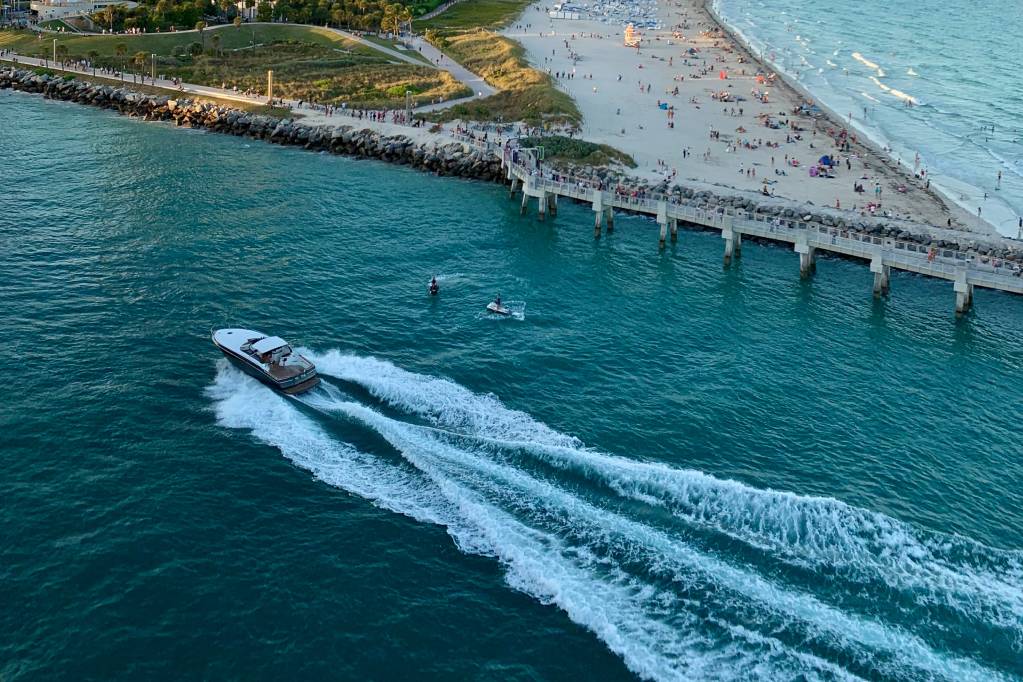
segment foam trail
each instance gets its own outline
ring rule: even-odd
[[[820,672],[818,679],[854,679],[840,668],[800,652],[778,652],[779,643],[749,632],[745,638],[758,646],[748,651],[704,634],[700,619],[685,609],[666,606],[675,597],[620,570],[607,572],[606,559],[547,531],[522,523],[449,473],[440,459],[423,456],[427,449],[400,434],[415,434],[417,428],[393,421],[355,403],[345,403],[345,396],[334,386],[300,397],[305,404],[324,411],[344,406],[356,416],[375,423],[417,469],[410,474],[334,439],[290,402],[222,362],[214,383],[207,390],[221,426],[248,430],[259,440],[277,448],[296,465],[313,472],[318,479],[364,497],[385,508],[446,527],[462,551],[496,557],[505,565],[508,584],[548,604],[556,604],[578,623],[593,631],[641,677],[652,679],[676,679],[682,674],[702,679],[732,679],[751,669],[786,678],[808,670]]]
[[[761,550],[782,561],[798,567],[837,572],[846,579],[869,585],[879,581],[925,606],[940,605],[975,620],[1008,630],[1017,641],[1023,641],[1023,553],[995,550],[964,538],[922,531],[884,515],[857,508],[830,498],[806,497],[784,492],[759,490],[734,481],[721,480],[696,472],[604,454],[584,448],[578,439],[556,431],[520,412],[508,409],[493,395],[478,395],[448,380],[408,372],[386,362],[332,352],[312,357],[322,372],[359,384],[392,406],[423,416],[439,426],[510,447],[516,447],[556,467],[569,468],[600,481],[618,493],[635,500],[664,507],[680,519],[699,528],[717,532]]]
[[[637,674],[658,679],[675,679],[682,676],[698,679],[732,679],[752,669],[771,677],[811,673],[826,674],[827,679],[855,679],[848,672],[814,656],[785,649],[778,640],[747,632],[731,624],[722,625],[736,641],[721,641],[703,633],[702,615],[697,615],[671,592],[637,578],[612,562],[591,535],[589,544],[567,543],[559,538],[579,536],[580,528],[575,520],[562,521],[566,526],[551,532],[516,520],[515,512],[542,516],[549,529],[555,515],[565,519],[565,510],[593,509],[553,488],[540,487],[529,477],[485,461],[428,436],[429,429],[392,420],[358,403],[337,403],[329,408],[350,415],[375,429],[421,469],[430,473],[494,541],[498,556],[509,565],[509,583],[545,602],[558,604],[575,620],[597,633]],[[544,504],[550,492],[560,497],[561,505]],[[520,486],[526,481],[524,493],[513,493],[510,484]],[[734,642],[746,640],[745,648]]]
[[[863,618],[846,614],[810,596],[782,588],[755,574],[695,550],[674,538],[645,524],[599,508],[546,481],[542,481],[511,466],[496,464],[485,457],[450,444],[419,427],[390,419],[362,405],[350,402],[338,404],[336,408],[372,427],[413,460],[419,468],[434,471],[439,481],[459,481],[468,488],[483,490],[499,509],[511,508],[556,530],[555,537],[574,537],[615,565],[620,554],[625,562],[639,562],[673,582],[698,588],[706,595],[704,607],[713,609],[722,592],[735,592],[743,601],[752,600],[785,620],[796,618],[808,629],[807,641],[830,640],[835,647],[850,648],[857,655],[881,652],[872,663],[886,674],[895,675],[917,669],[959,680],[994,680],[1000,676],[970,661],[940,655],[915,636]],[[772,671],[774,676],[789,668],[792,662],[770,661],[784,668]],[[740,608],[732,603],[725,603],[727,612]],[[827,662],[813,659],[822,667]]]
[[[214,403],[214,409],[219,425],[229,428],[249,430],[259,441],[277,448],[296,465],[310,472],[319,480],[367,499],[381,507],[410,517],[419,521],[450,526],[456,525],[454,511],[437,488],[414,472],[404,472],[331,437],[311,420],[300,413],[283,397],[267,389],[256,381],[229,365],[226,360],[219,360],[215,382],[205,390]]]

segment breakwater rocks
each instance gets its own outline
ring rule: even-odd
[[[418,143],[402,135],[390,136],[352,125],[310,126],[294,120],[254,114],[216,104],[135,92],[129,89],[13,68],[0,69],[0,89],[13,89],[42,94],[48,98],[79,103],[110,109],[146,120],[174,122],[176,125],[253,138],[279,144],[297,146],[307,149],[374,159],[403,164],[442,175],[490,181],[502,180],[504,176],[498,159],[457,142],[442,144],[431,142]]]

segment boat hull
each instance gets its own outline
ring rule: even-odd
[[[320,384],[320,378],[313,370],[312,375],[296,383],[286,384],[274,378],[234,352],[234,351],[215,342],[214,343],[230,362],[247,374],[267,385],[288,395],[297,395],[308,391]]]

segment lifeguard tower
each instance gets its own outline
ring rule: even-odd
[[[624,34],[624,45],[627,47],[639,48],[641,41],[641,34],[637,31],[632,23],[629,23],[625,29]]]

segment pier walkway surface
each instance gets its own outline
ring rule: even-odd
[[[801,276],[808,277],[816,270],[816,252],[831,253],[867,261],[874,276],[874,296],[881,296],[889,293],[891,269],[896,269],[951,281],[956,296],[955,311],[964,314],[972,305],[974,288],[979,287],[1023,295],[1023,268],[1017,263],[956,249],[941,248],[796,218],[784,218],[685,200],[676,195],[634,191],[628,187],[605,188],[593,180],[543,172],[534,150],[516,148],[512,142],[502,146],[475,136],[459,134],[455,137],[477,149],[491,153],[500,158],[511,186],[510,195],[522,194],[522,213],[526,212],[530,199],[536,199],[540,219],[556,214],[558,197],[563,197],[590,204],[595,214],[594,236],[599,239],[604,223],[609,232],[614,230],[614,209],[651,216],[659,225],[659,244],[663,249],[670,233],[670,240],[676,242],[679,222],[719,231],[724,241],[724,265],[729,266],[733,258],[740,256],[743,235],[792,245],[799,258]]]

